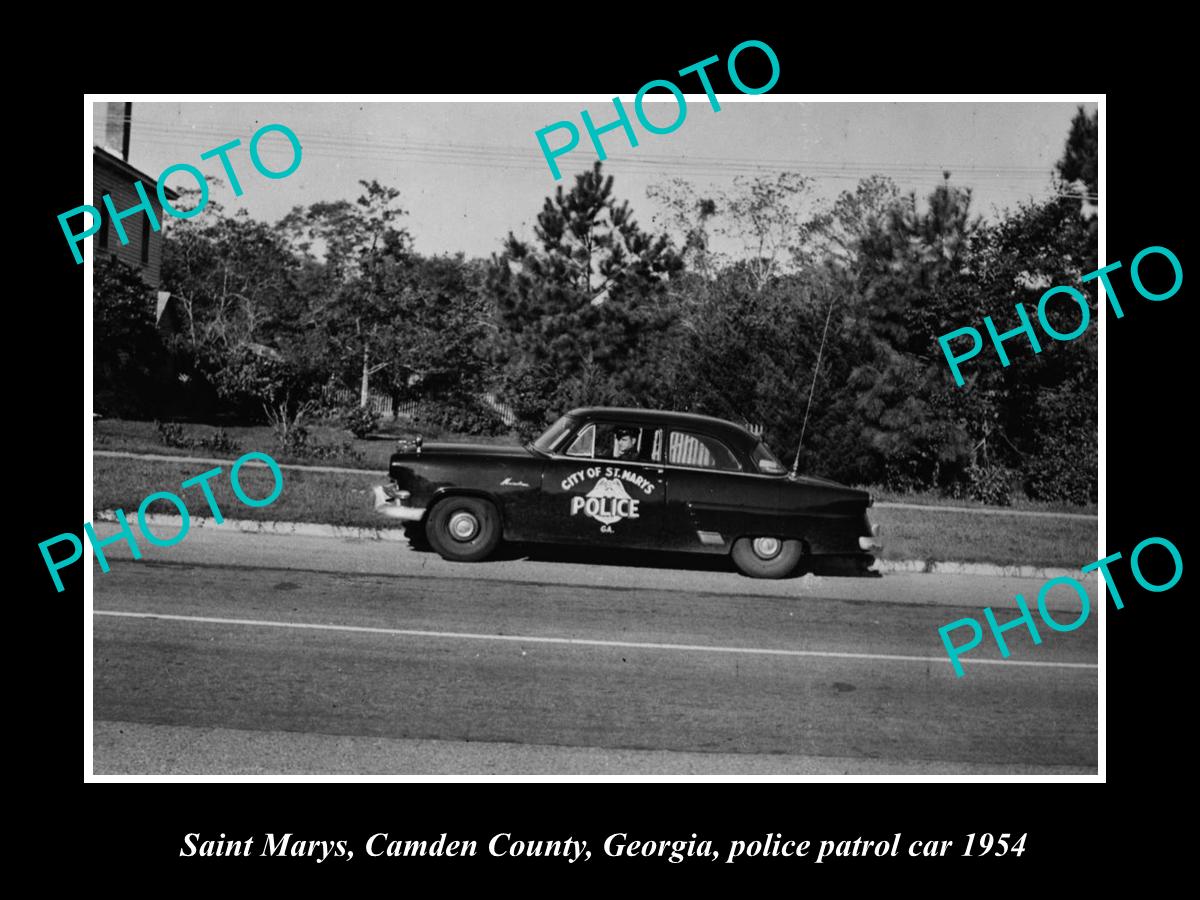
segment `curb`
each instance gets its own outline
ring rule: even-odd
[[[231,465],[238,460],[233,459],[157,454],[149,454],[115,451],[93,450],[92,455],[107,458],[143,459],[153,461],[178,463],[182,462],[206,465]],[[361,469],[333,466],[306,465],[287,463],[275,463],[282,469],[329,473],[372,475],[378,478],[386,478],[385,469]],[[254,460],[250,460],[245,465],[265,467],[265,463]]]
[[[344,538],[393,542],[403,542],[409,540],[403,528],[371,528],[299,522],[226,519],[219,525],[211,518],[191,516],[191,526],[206,528],[220,528],[245,533]],[[946,561],[898,560],[877,560],[873,570],[883,573],[942,574],[1048,579],[1060,577],[1076,577],[1080,570],[1026,566]],[[173,515],[148,513],[144,518],[148,525],[160,525],[177,530],[182,526],[182,517]],[[95,521],[116,522],[115,510],[100,510],[95,513]]]
[[[191,527],[220,528],[237,532],[301,536],[346,538],[400,542],[408,540],[403,528],[389,528],[377,529],[352,526],[340,526],[316,523],[230,519],[226,517],[219,526],[213,518],[191,516]],[[148,525],[161,525],[178,530],[182,524],[182,517],[174,515],[149,513],[144,517]],[[114,510],[100,510],[95,515],[96,521],[117,522]]]
[[[1034,578],[1047,580],[1062,577],[1080,577],[1080,570],[1057,568],[948,561],[894,560],[877,560],[874,569],[883,573],[957,574],[1002,577]]]

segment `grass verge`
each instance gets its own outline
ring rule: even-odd
[[[385,472],[397,438],[403,436],[410,437],[420,433],[428,440],[451,442],[518,445],[518,438],[490,437],[435,432],[429,429],[416,429],[403,422],[393,425],[376,437],[352,438],[346,430],[328,425],[306,425],[311,441],[326,446],[337,446],[348,442],[348,452],[318,457],[282,452],[271,426],[221,426],[226,435],[236,446],[236,450],[218,452],[201,448],[173,447],[162,443],[154,422],[113,419],[100,419],[93,423],[93,447],[97,450],[180,456],[235,458],[243,453],[254,451],[265,452],[281,463],[320,465],[379,470],[381,474]],[[218,430],[217,426],[197,424],[181,425],[184,436],[193,439],[211,438]]]
[[[273,520],[376,528],[397,523],[374,513],[371,488],[385,480],[382,468],[379,476],[284,470],[284,485],[280,496],[267,507],[250,507],[239,501],[231,489],[227,464],[221,474],[208,482],[223,516],[232,519]],[[182,498],[192,516],[212,517],[208,504],[199,486],[180,489],[181,482],[201,473],[205,468],[195,463],[137,459],[95,457],[93,461],[94,510],[121,508],[132,519],[144,497],[156,491],[169,491]],[[245,466],[239,472],[239,481],[247,495],[255,499],[268,497],[274,485],[273,476],[267,468]],[[178,514],[177,508],[168,500],[155,500],[147,510],[153,513]]]
[[[876,508],[869,514],[883,527],[884,559],[951,561],[1076,568],[1096,559],[1097,523],[1088,521],[1014,516],[984,516],[961,512]],[[384,481],[384,465],[378,476],[285,470],[282,494],[268,507],[248,507],[236,498],[229,483],[229,467],[209,482],[221,512],[227,518],[305,522],[373,528],[398,527],[398,522],[375,514],[370,488]],[[94,510],[122,508],[132,518],[143,498],[154,491],[169,491],[182,496],[191,515],[211,517],[207,502],[198,486],[181,491],[180,483],[201,473],[202,467],[194,463],[137,459],[94,457]],[[246,466],[239,474],[244,491],[253,498],[267,497],[274,484],[268,469]],[[178,512],[171,502],[157,499],[148,509],[152,512],[174,514]]]
[[[977,562],[1076,569],[1097,558],[1098,523],[1094,521],[1020,516],[988,516],[962,512],[881,508],[872,508],[870,512],[871,521],[882,525],[883,559],[906,560]]]
[[[995,507],[970,499],[946,497],[934,491],[897,492],[873,485],[859,485],[860,488],[871,492],[877,502],[892,502],[936,506],[949,506],[985,509],[995,509],[1052,512],[1062,512],[1089,515],[1097,515],[1097,504],[1091,503],[1080,505],[1057,501],[1032,500],[1020,495],[1013,495],[1011,505],[1006,507]]]

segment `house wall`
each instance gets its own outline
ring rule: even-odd
[[[101,157],[93,157],[94,205],[102,214],[101,230],[107,231],[105,247],[99,230],[91,239],[97,259],[101,253],[113,254],[127,264],[141,271],[143,278],[150,287],[157,289],[160,283],[163,246],[162,231],[149,230],[147,260],[143,256],[146,216],[142,210],[120,221],[130,242],[122,246],[115,225],[109,215],[102,199],[105,194],[109,195],[118,213],[129,209],[141,202],[129,175],[106,164]],[[156,187],[153,182],[143,180],[142,184],[161,229],[163,221],[163,211],[157,200]]]

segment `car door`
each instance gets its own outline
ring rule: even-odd
[[[664,541],[669,549],[720,552],[728,550],[731,540],[743,526],[747,505],[745,470],[738,456],[722,441],[712,436],[692,431],[671,429],[666,450],[667,502],[664,523]]]
[[[552,456],[544,470],[540,520],[545,530],[542,539],[547,541],[638,548],[657,548],[661,541],[665,503],[664,472],[661,462],[663,429],[642,423],[616,422],[586,422],[563,445],[563,451]],[[631,443],[617,437],[622,428],[636,433],[631,448],[622,453],[620,448]]]

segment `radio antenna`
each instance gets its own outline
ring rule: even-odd
[[[802,425],[802,429],[790,477],[794,478],[797,476],[801,449],[814,393],[816,381],[819,374],[819,369],[826,340],[833,306],[836,299],[836,293],[831,300],[828,309],[823,331],[822,338],[820,343],[804,417]]]

